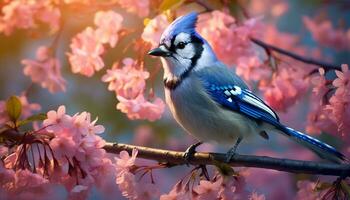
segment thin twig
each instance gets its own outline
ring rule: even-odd
[[[260,40],[255,38],[251,38],[251,41],[265,49],[267,52],[272,51],[279,53],[292,58],[299,61],[309,64],[318,66],[323,68],[327,70],[341,70],[341,69],[340,65],[329,63],[323,61],[319,61],[314,59],[302,56],[289,51],[266,43]],[[206,12],[210,12],[214,10],[215,9],[211,7],[207,4],[200,0],[194,0],[197,4],[205,8]],[[242,5],[239,5],[243,11],[244,13],[244,9]]]
[[[341,70],[340,65],[333,64],[321,61],[316,60],[311,58],[305,57],[283,49],[266,43],[260,40],[255,38],[251,38],[251,41],[260,46],[266,50],[273,51],[284,55],[290,57],[294,59],[308,64],[315,65],[316,65],[323,68],[327,70]]]
[[[270,169],[287,172],[305,174],[311,174],[328,175],[346,177],[350,175],[350,164],[340,164],[326,163],[311,161],[305,161],[286,159],[275,158],[263,156],[241,155],[235,155],[228,164],[235,167],[252,167],[257,168]],[[124,150],[130,153],[135,147],[138,151],[138,157],[146,159],[153,160],[163,163],[170,163],[173,165],[184,165],[188,162],[183,158],[184,152],[175,151],[151,148],[118,143],[107,143],[104,147],[105,150],[110,153],[118,153]],[[214,165],[220,162],[225,162],[226,158],[226,154],[214,153],[196,153],[190,163],[193,165]]]

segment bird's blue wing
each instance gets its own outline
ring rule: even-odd
[[[206,89],[213,100],[228,109],[234,111],[239,112],[248,117],[254,119],[258,121],[266,122],[279,127],[279,119],[276,113],[265,103],[262,100],[247,89],[243,88],[243,89],[237,85],[232,84],[228,85],[221,85],[209,84]]]
[[[216,102],[228,109],[242,114],[259,122],[265,122],[270,124],[274,126],[283,133],[287,136],[309,148],[319,155],[320,157],[336,162],[346,160],[346,157],[331,146],[305,134],[285,126],[280,123],[277,114],[267,105],[259,98],[247,89],[243,89],[236,85],[226,85],[222,86],[214,85],[210,85],[206,88],[212,99]]]

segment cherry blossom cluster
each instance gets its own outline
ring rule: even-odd
[[[339,50],[350,50],[350,27],[348,30],[344,30],[340,28],[337,28],[333,27],[332,22],[329,20],[324,20],[320,22],[314,19],[305,16],[303,19],[306,28],[311,32],[313,39],[323,46],[330,47]]]
[[[91,122],[91,114],[86,112],[78,113],[72,116],[65,113],[65,106],[60,106],[57,111],[49,111],[47,114],[47,119],[43,121],[43,127],[25,134],[20,144],[14,148],[8,148],[0,144],[1,154],[0,170],[1,184],[0,191],[4,198],[22,199],[31,197],[46,198],[53,194],[57,185],[62,185],[66,190],[67,196],[71,199],[85,199],[90,192],[93,186],[101,189],[106,188],[115,181],[115,169],[113,164],[103,148],[105,141],[98,134],[104,132],[104,127],[96,124],[97,119]],[[28,109],[32,110],[36,109],[35,104],[30,104],[24,101],[23,108],[23,114],[28,114]]]
[[[161,99],[157,97],[152,102],[145,99],[144,94],[146,84],[145,80],[149,78],[149,72],[143,70],[143,66],[138,66],[137,62],[130,58],[125,58],[123,61],[123,65],[120,69],[118,62],[102,77],[102,81],[109,82],[108,90],[114,91],[119,102],[116,107],[124,113],[126,113],[129,119],[147,119],[153,121],[159,119],[164,111],[165,105]]]
[[[61,66],[60,62],[53,54],[52,49],[46,46],[41,46],[37,49],[36,56],[36,60],[25,59],[21,62],[25,66],[23,70],[24,74],[30,77],[33,83],[37,83],[41,85],[41,87],[46,88],[52,93],[63,91],[63,93],[66,89],[66,82],[61,74]]]
[[[327,131],[328,133],[332,133],[336,135],[339,133],[346,139],[350,129],[349,116],[350,118],[350,108],[349,104],[350,96],[350,72],[347,64],[343,64],[341,70],[336,70],[336,77],[333,81],[326,78],[325,71],[322,69],[319,70],[319,76],[315,77],[312,82],[315,85],[313,91],[313,101],[314,103],[312,112],[310,112],[309,117],[309,122],[308,129],[313,132],[319,133],[322,131]]]
[[[41,23],[46,24],[50,27],[51,32],[53,33],[59,30],[60,26],[60,21],[61,13],[59,9],[55,5],[54,1],[48,0],[40,0],[36,1],[32,0],[5,0],[6,4],[2,7],[1,11],[0,20],[0,33],[4,33],[5,35],[9,35],[16,29],[30,29],[37,28]]]
[[[78,73],[90,77],[94,75],[95,71],[101,70],[105,65],[103,60],[101,56],[105,51],[104,44],[108,44],[114,48],[118,40],[118,32],[121,30],[123,18],[121,15],[116,12],[112,11],[100,11],[95,14],[94,22],[97,28],[87,27],[85,30],[73,37],[72,41],[70,45],[72,52],[67,54],[71,65],[72,73]]]

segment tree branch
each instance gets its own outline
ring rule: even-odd
[[[251,41],[265,49],[279,53],[292,58],[294,59],[305,63],[319,66],[325,69],[332,70],[341,70],[340,65],[333,64],[320,61],[314,59],[301,56],[291,52],[272,45],[266,43],[260,40],[255,38],[251,38]]]
[[[345,177],[350,176],[350,164],[342,164],[326,163],[311,161],[304,161],[288,159],[275,158],[264,156],[242,155],[236,154],[228,164],[234,167],[250,167],[268,169],[294,173],[327,175]],[[138,151],[138,157],[141,158],[157,161],[161,163],[166,163],[170,166],[188,164],[184,158],[184,152],[152,148],[119,143],[106,143],[104,149],[109,153],[119,153],[124,150],[130,154],[135,147]],[[226,154],[218,153],[195,153],[194,157],[189,164],[196,165],[214,165],[226,161]],[[24,135],[14,130],[5,130],[0,132],[0,137],[6,140],[15,141],[19,142],[25,139],[25,137],[29,137],[33,139],[40,136],[45,136],[45,134],[36,134]],[[48,134],[49,139],[53,137]]]
[[[286,159],[275,158],[263,156],[241,155],[235,155],[228,164],[235,167],[249,167],[269,169],[293,173],[312,174],[328,175],[346,177],[350,175],[350,164],[341,164],[325,163],[310,161],[305,161]],[[138,151],[138,157],[141,158],[153,160],[164,163],[168,163],[171,165],[182,165],[187,164],[184,158],[183,159],[184,152],[175,151],[151,148],[119,143],[107,143],[104,147],[105,150],[110,153],[118,153],[124,150],[130,154],[135,147]],[[190,163],[193,165],[214,165],[219,162],[225,162],[226,159],[225,154],[215,153],[196,153]]]

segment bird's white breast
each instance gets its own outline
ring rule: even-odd
[[[166,101],[175,119],[188,133],[192,135],[200,141],[215,141],[219,143],[233,145],[239,136],[245,137],[253,133],[257,133],[257,125],[248,118],[240,114],[224,109],[212,100],[202,87],[200,80],[192,77],[184,80],[175,90],[165,89]]]

